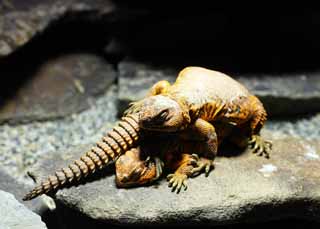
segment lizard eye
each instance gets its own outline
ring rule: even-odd
[[[165,121],[169,113],[168,110],[164,110],[160,112],[157,117],[159,119],[157,120]]]

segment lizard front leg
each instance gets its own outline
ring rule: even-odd
[[[212,159],[216,156],[218,148],[218,144],[219,144],[216,131],[213,125],[210,123],[200,118],[198,118],[187,130],[181,133],[180,138],[188,144],[188,142],[198,145],[200,143],[202,144],[201,151],[201,152],[198,151],[197,153],[202,155],[208,158]]]
[[[214,168],[213,161],[217,153],[219,143],[216,131],[212,124],[200,118],[199,118],[185,131],[180,135],[181,141],[180,139],[180,143],[179,152],[192,152],[192,157],[196,162],[193,167],[189,172],[191,176],[196,176],[200,174],[204,170],[207,177],[212,168]]]
[[[173,169],[174,169],[175,172],[168,175],[167,178],[168,182],[168,186],[171,187],[173,193],[175,190],[178,194],[182,188],[187,189],[187,184],[186,182],[188,178],[192,176],[192,170],[196,164],[196,159],[193,155],[187,154],[179,154],[177,155],[179,156],[174,159],[172,158],[173,154],[170,154],[171,158],[167,158],[166,161],[168,162],[168,166]]]

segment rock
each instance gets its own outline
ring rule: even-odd
[[[118,80],[119,90],[119,103],[118,110],[120,114],[127,108],[129,103],[140,99],[144,97],[147,93],[150,87],[155,83],[160,80],[167,80],[172,83],[175,81],[177,74],[180,70],[171,69],[167,67],[161,66],[151,66],[143,63],[128,61],[124,61],[119,64],[119,76]]]
[[[0,224],[0,228],[5,229],[42,229],[48,228],[41,220],[40,216],[27,209],[27,208],[16,200],[13,195],[7,192],[0,190],[0,218],[1,216]]]
[[[293,137],[303,138],[304,139],[311,140],[320,139],[320,113],[310,116],[306,116],[297,118],[281,120],[268,120],[266,123],[265,128],[268,130],[273,132],[275,134],[276,132],[278,136],[283,135],[289,135]]]
[[[273,75],[249,76],[234,76],[247,87],[251,91],[260,98],[269,114],[274,116],[279,115],[279,116],[303,114],[320,111],[320,72],[309,72],[311,73],[299,74],[286,74],[277,76]]]
[[[64,149],[71,148],[76,145],[90,143],[94,142],[102,136],[107,130],[113,126],[116,119],[116,103],[117,97],[116,90],[116,86],[112,85],[106,92],[91,103],[89,109],[80,113],[74,114],[62,119],[39,122],[34,122],[18,125],[10,125],[8,124],[0,125],[0,154],[1,168],[12,176],[20,178],[26,178],[26,172],[30,166],[36,163],[41,156],[53,151],[58,151],[63,152]]]
[[[27,202],[23,202],[22,199],[26,192],[31,189],[31,185],[28,185],[24,184],[8,174],[1,169],[0,170],[0,189],[3,191],[9,192],[14,195],[15,198],[21,203],[31,210],[39,214],[40,214],[48,209],[48,206],[44,203],[42,198],[32,200],[32,201]]]
[[[18,88],[17,92],[6,100],[0,110],[0,123],[7,121],[11,123],[25,122],[37,120],[43,120],[67,116],[67,115],[79,112],[90,107],[90,99],[95,96],[104,93],[107,87],[111,85],[115,80],[116,74],[112,66],[106,62],[103,58],[92,54],[69,54],[50,59],[36,68],[28,81]]]
[[[221,156],[216,159],[216,167],[207,178],[202,175],[188,181],[188,190],[183,192],[178,195],[170,191],[164,178],[151,186],[126,189],[118,189],[115,185],[114,176],[109,173],[102,174],[76,186],[65,188],[57,192],[55,197],[57,202],[81,214],[105,223],[126,224],[176,224],[203,223],[211,225],[274,220],[292,217],[319,221],[320,211],[320,141],[309,141],[288,136],[279,138],[264,130],[263,135],[268,139],[273,139],[273,148],[270,159],[261,158],[247,151],[237,154],[226,151],[221,152]],[[70,162],[81,155],[90,146],[84,146],[62,153],[57,152],[50,154],[40,162],[38,167],[33,169],[32,173],[37,174],[39,180]]]
[[[97,0],[93,1],[79,0],[74,1],[72,0],[60,1],[62,0],[54,1],[49,0],[39,1],[25,2],[17,0],[13,0],[9,1],[2,1],[0,4],[0,56],[6,56],[25,44],[38,34],[42,32],[51,24],[53,24],[68,14],[83,12],[93,12],[98,16],[102,14],[106,14],[113,11],[114,7],[111,1],[101,1]]]
[[[261,99],[270,116],[280,116],[302,114],[313,112],[320,111],[320,73],[317,72],[303,74],[271,75],[262,76],[264,75],[244,75],[240,76],[235,73],[234,78],[238,80],[246,86],[251,91]],[[173,83],[180,69],[176,69],[160,66],[154,66],[150,64],[137,63],[137,62],[128,60],[119,64],[119,109],[121,113],[127,106],[129,102],[141,99],[146,93],[149,88],[156,82],[160,80],[168,80]]]

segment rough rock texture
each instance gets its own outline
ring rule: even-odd
[[[3,169],[16,178],[22,178],[26,176],[26,168],[36,163],[40,155],[46,154],[51,151],[61,151],[77,145],[95,142],[98,139],[112,126],[116,118],[116,104],[115,106],[116,96],[115,87],[111,86],[104,94],[93,101],[89,109],[80,113],[69,116],[63,119],[40,122],[35,122],[18,125],[10,125],[8,124],[0,125],[0,164]]]
[[[293,119],[277,120],[276,119],[272,120],[272,119],[267,121],[265,127],[265,129],[272,131],[273,134],[275,134],[280,137],[281,136],[289,135],[293,137],[301,138],[309,140],[319,140],[320,138],[320,113],[317,113],[317,114]]]
[[[40,216],[27,209],[27,208],[16,200],[13,195],[7,192],[0,190],[0,219],[1,217],[0,224],[0,228],[3,229],[43,229],[47,228],[45,224],[41,221]]]
[[[271,115],[289,115],[304,114],[310,112],[320,111],[320,72],[309,72],[311,73],[299,74],[269,75],[249,76],[239,76],[241,77],[234,76],[250,90],[261,99],[266,108]]]
[[[244,76],[232,75],[250,89],[251,91],[261,99],[267,110],[269,115],[288,115],[303,114],[311,112],[320,111],[320,72],[315,72],[297,75],[273,75],[259,76],[250,75]],[[165,68],[141,63],[137,63],[133,61],[125,61],[119,64],[119,107],[121,112],[127,107],[128,103],[142,98],[150,87],[152,85],[159,80],[169,80],[170,82],[174,82],[178,73],[182,69]]]
[[[50,0],[36,0],[31,2],[27,2],[18,0],[6,0],[0,2],[0,57],[8,55],[26,43],[38,33],[42,32],[51,23],[53,23],[64,16],[68,13],[87,12],[95,12],[96,15],[113,12],[114,7],[111,1],[103,1],[97,0],[93,1],[79,0],[66,0],[62,1],[60,0],[56,1]]]
[[[101,57],[91,54],[72,54],[68,55],[64,55],[53,58],[43,63],[33,71],[33,75],[17,89],[15,95],[6,99],[0,109],[0,123],[6,121],[13,123],[47,119],[61,117],[87,109],[90,105],[93,96],[104,93],[107,87],[111,85],[115,80],[116,74],[112,66]]]
[[[319,221],[320,209],[320,142],[303,140],[286,136],[273,136],[266,131],[262,134],[273,140],[274,144],[270,159],[264,159],[247,152],[232,154],[227,150],[216,161],[216,168],[207,179],[204,175],[189,180],[189,190],[178,195],[171,192],[164,179],[157,183],[148,187],[141,187],[129,189],[120,189],[116,188],[113,175],[109,172],[103,173],[84,184],[58,191],[56,195],[57,201],[92,218],[107,222],[112,222],[118,224],[189,223],[228,224],[228,223],[262,221],[290,217],[305,218]],[[83,146],[67,152],[49,154],[40,162],[40,166],[32,171],[39,179],[64,166],[74,158],[79,157],[89,146]]]
[[[171,83],[175,81],[177,74],[180,71],[177,69],[169,69],[162,66],[151,67],[143,63],[136,62],[130,61],[124,61],[120,63],[118,68],[119,72],[118,82],[119,88],[119,104],[118,109],[120,114],[125,110],[130,102],[138,100],[144,97],[150,88],[153,84],[160,80],[167,80]]]
[[[35,212],[40,214],[42,212],[46,211],[48,208],[45,203],[44,203],[42,198],[37,199],[27,202],[23,202],[22,199],[25,194],[25,193],[33,186],[24,184],[13,177],[7,173],[0,169],[0,189],[4,191],[9,192],[14,195],[17,200],[21,203],[22,203],[31,210]]]

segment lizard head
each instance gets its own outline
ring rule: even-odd
[[[128,187],[145,184],[149,182],[152,178],[157,176],[156,164],[149,158],[143,158],[140,154],[140,148],[134,148],[121,155],[115,163],[116,169],[116,183],[118,187]]]
[[[166,96],[160,95],[151,96],[144,99],[140,101],[138,107],[140,107],[139,112],[139,126],[143,129],[154,131],[158,131],[173,132],[180,130],[190,122],[189,113],[185,112],[179,103],[172,99]]]

